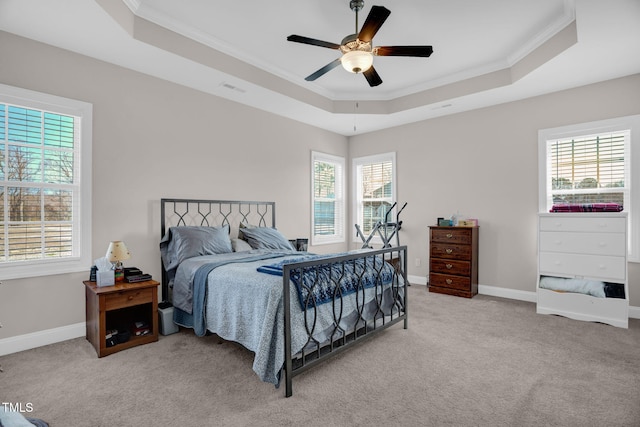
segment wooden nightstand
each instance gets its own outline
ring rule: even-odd
[[[86,338],[94,346],[99,358],[135,346],[158,341],[158,318],[157,311],[158,307],[157,290],[159,282],[151,280],[137,283],[118,283],[114,286],[98,287],[96,282],[84,281],[86,293]],[[131,331],[131,335],[128,341],[107,348],[106,331],[114,329]],[[147,335],[136,336],[132,331],[132,324],[139,321],[147,323],[150,327],[150,331]]]

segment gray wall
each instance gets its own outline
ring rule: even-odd
[[[133,255],[124,265],[135,265],[159,279],[160,198],[167,197],[276,201],[277,226],[285,235],[293,238],[310,236],[310,174],[311,150],[347,157],[347,138],[342,136],[102,62],[8,34],[0,32],[0,83],[93,103],[93,120],[92,259],[104,256],[110,240],[124,240]],[[81,281],[88,279],[88,271],[82,273],[3,281],[0,287],[0,339],[85,322],[84,286]],[[320,252],[343,251],[346,245],[329,245],[314,249]]]
[[[276,200],[278,228],[291,238],[309,235],[310,195],[310,150],[316,150],[348,158],[396,150],[398,167],[398,201],[409,203],[403,214],[402,243],[410,246],[409,275],[427,276],[427,228],[439,216],[447,216],[457,211],[480,219],[480,284],[531,292],[535,291],[536,255],[537,169],[537,129],[640,113],[640,91],[640,75],[350,138],[338,135],[69,52],[0,32],[0,83],[85,101],[94,104],[92,258],[102,257],[110,240],[124,239],[133,254],[128,264],[137,266],[159,278],[159,198],[182,197]],[[81,323],[84,319],[84,285],[88,272],[6,281],[0,287],[0,339]],[[631,304],[640,307],[639,264],[630,264]],[[320,253],[346,249],[341,245],[311,248]],[[415,267],[415,258],[420,258],[421,266]]]
[[[535,292],[537,269],[536,217],[538,206],[538,130],[555,127],[636,114],[640,113],[640,75],[628,77],[426,121],[350,138],[350,157],[393,151],[397,151],[398,183],[398,202],[409,204],[402,214],[403,224],[402,243],[409,246],[410,274],[426,277],[428,270],[428,226],[435,224],[437,217],[448,217],[457,212],[479,219],[479,284],[524,291]],[[640,263],[629,263],[630,305],[640,307]],[[640,140],[636,137],[633,149],[640,150]],[[415,267],[415,258],[420,258],[421,266]]]

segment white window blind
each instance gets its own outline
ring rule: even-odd
[[[344,242],[345,203],[344,194],[344,158],[316,152],[312,152],[312,169],[313,173],[312,182],[312,245]]]
[[[620,204],[628,215],[628,260],[640,263],[640,197],[636,197],[640,183],[640,115],[635,115],[543,130],[539,130],[539,212],[549,212],[553,205],[612,203]]]
[[[568,204],[617,203],[624,206],[628,193],[626,185],[629,167],[626,167],[625,156],[629,139],[629,130],[621,132],[601,134],[578,138],[571,138],[548,141],[549,156],[551,164],[550,173],[553,204]]]
[[[354,159],[354,176],[356,203],[355,209],[356,215],[356,222],[365,236],[369,235],[376,222],[384,222],[385,218],[393,222],[393,217],[386,215],[396,196],[395,179],[395,153],[387,153],[381,155],[371,156]],[[378,243],[379,237],[372,239],[373,243]]]
[[[15,88],[0,85],[0,264],[5,278],[16,278],[83,270],[90,266],[90,177],[90,162],[86,161],[84,172],[81,168],[84,148],[90,157],[90,136],[86,135],[90,128],[91,108],[88,104]],[[83,234],[83,225],[88,227]]]

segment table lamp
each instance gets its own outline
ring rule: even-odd
[[[107,250],[106,257],[113,265],[114,272],[115,282],[120,282],[124,281],[124,271],[122,261],[130,258],[130,253],[127,248],[123,241],[111,241]]]

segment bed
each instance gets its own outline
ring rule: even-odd
[[[183,327],[192,328],[199,337],[213,332],[224,339],[240,343],[254,354],[253,369],[261,380],[279,386],[283,379],[286,385],[285,396],[291,396],[293,377],[357,343],[372,337],[401,321],[407,329],[407,287],[406,270],[407,248],[403,246],[376,250],[360,250],[328,255],[296,251],[293,244],[276,229],[275,202],[186,199],[161,199],[161,214],[162,306],[173,306],[174,322]]]

